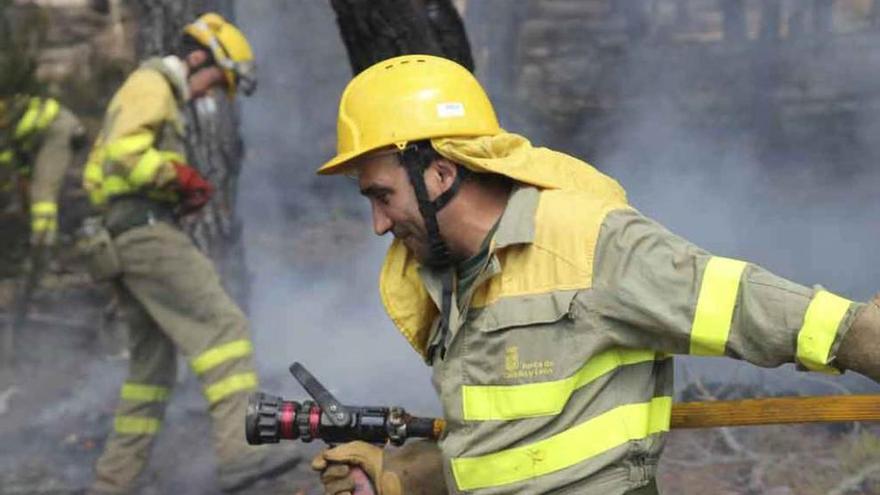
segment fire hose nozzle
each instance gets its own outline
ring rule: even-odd
[[[284,401],[281,397],[271,395],[261,392],[254,392],[249,398],[245,420],[245,429],[247,442],[252,445],[258,445],[270,443],[279,443],[281,436],[281,412]]]
[[[397,407],[380,407],[346,406],[340,402],[303,367],[298,362],[291,366],[291,372],[314,399],[301,402],[286,400],[280,397],[257,391],[250,396],[245,419],[246,438],[249,444],[256,445],[279,442],[284,439],[308,442],[314,439],[320,439],[329,444],[335,444],[358,440],[376,444],[392,443],[399,446],[409,438],[437,438],[443,431],[437,420],[410,416],[404,409]]]

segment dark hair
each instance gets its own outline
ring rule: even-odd
[[[456,163],[458,171],[464,181],[470,181],[481,185],[485,187],[493,188],[498,187],[507,188],[511,187],[514,181],[506,176],[494,173],[475,173],[463,166]],[[429,139],[415,142],[408,144],[415,149],[415,152],[409,156],[413,158],[413,164],[408,164],[400,161],[402,166],[408,166],[415,165],[426,169],[433,161],[445,158],[433,148]]]
[[[178,48],[174,51],[174,55],[185,60],[189,54],[195,51],[200,50],[204,51],[208,56],[208,59],[201,66],[215,65],[215,60],[212,51],[207,47],[203,45],[191,35],[184,33],[181,38]]]
[[[412,148],[412,152],[405,155],[409,158],[410,164],[401,159],[401,165],[406,166],[417,166],[423,169],[425,169],[435,160],[443,158],[431,145],[430,140],[422,140],[407,144],[407,148]]]

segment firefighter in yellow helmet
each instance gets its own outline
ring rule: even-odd
[[[184,144],[185,125],[180,108],[192,99],[204,97],[214,90],[225,90],[231,98],[238,92],[251,93],[256,87],[253,56],[247,39],[236,27],[217,14],[209,12],[185,27],[181,47],[175,55],[148,59],[128,77],[109,103],[102,129],[85,167],[83,181],[93,203],[103,211],[102,226],[92,226],[92,235],[84,244],[94,279],[112,280],[117,286],[129,326],[130,370],[122,387],[110,437],[96,465],[96,477],[91,494],[130,493],[138,475],[143,470],[161,423],[176,375],[176,357],[179,350],[201,382],[213,426],[213,443],[218,466],[218,486],[225,491],[237,491],[260,479],[280,474],[298,462],[297,454],[269,452],[246,445],[243,420],[248,394],[259,385],[254,367],[252,341],[244,314],[222,288],[214,267],[179,227],[180,217],[196,213],[210,198],[213,186],[187,163]]]
[[[234,95],[237,90],[249,96],[256,90],[256,76],[252,50],[249,43],[242,33],[231,23],[227,22],[223,17],[215,13],[207,13],[185,27],[183,32],[203,47],[207,48],[212,58],[212,62],[222,69],[226,82],[226,87],[230,96]]]
[[[337,155],[319,169],[319,174],[353,174],[371,206],[375,233],[394,235],[380,275],[380,295],[391,320],[433,371],[433,382],[442,403],[448,429],[436,448],[416,444],[396,451],[356,442],[325,450],[313,460],[328,494],[351,491],[350,465],[363,467],[383,495],[423,493],[493,493],[656,494],[655,471],[669,425],[673,389],[672,354],[726,356],[769,367],[795,361],[802,370],[835,373],[849,369],[880,380],[880,300],[859,304],[821,288],[798,285],[747,262],[710,254],[670,232],[629,206],[619,183],[574,157],[531,145],[527,138],[501,130],[488,98],[472,74],[454,62],[432,56],[412,55],[388,59],[360,73],[345,89],[339,106]]]

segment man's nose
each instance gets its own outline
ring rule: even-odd
[[[388,216],[383,213],[380,208],[374,205],[372,208],[373,228],[376,235],[381,236],[385,234],[391,230],[393,223]]]

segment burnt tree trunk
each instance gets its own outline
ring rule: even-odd
[[[224,91],[217,91],[213,95],[190,103],[186,108],[188,160],[216,187],[215,196],[199,215],[187,220],[184,226],[195,242],[214,262],[226,289],[244,310],[248,305],[250,280],[245,260],[241,220],[236,209],[239,176],[243,154],[243,146],[239,131],[239,114],[236,105],[226,97]],[[140,21],[139,42],[139,54],[144,57],[171,53],[178,45],[182,27],[200,13],[210,10],[218,12],[231,21],[234,17],[233,0],[142,0],[135,3]]]
[[[461,17],[450,0],[329,0],[336,13],[342,39],[346,47],[353,73],[357,73],[379,61],[395,56],[406,54],[427,54],[441,56],[455,61],[473,71],[474,65],[470,47]]]

